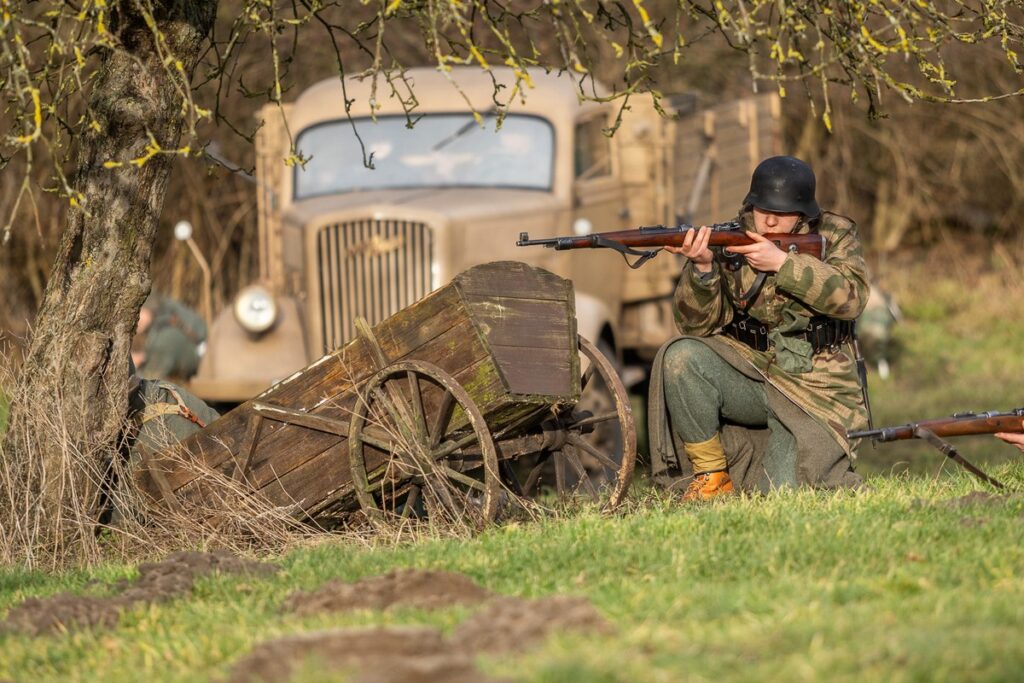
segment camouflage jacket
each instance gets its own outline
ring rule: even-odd
[[[813,355],[809,342],[793,334],[805,329],[811,317],[819,315],[854,321],[864,308],[868,291],[866,267],[855,223],[847,218],[825,211],[815,227],[802,220],[793,231],[800,234],[815,230],[828,240],[822,260],[806,254],[789,253],[780,271],[767,277],[760,292],[747,310],[747,314],[773,328],[769,338],[772,344],[767,352],[761,352],[720,333],[721,328],[732,320],[737,310],[736,303],[754,282],[758,273],[745,264],[736,271],[728,271],[716,260],[710,274],[701,274],[690,261],[686,261],[675,296],[677,327],[682,335],[701,337],[716,336],[729,345],[767,381],[832,433],[849,454],[851,448],[845,437],[846,430],[865,428],[867,419],[851,343]],[[739,220],[746,229],[753,230],[753,215],[748,211],[740,214]]]
[[[141,379],[137,390],[130,395],[130,415],[134,427],[129,444],[133,462],[138,464],[144,455],[158,453],[172,444],[182,440],[192,433],[207,426],[220,416],[217,412],[196,396],[173,384],[163,381]]]

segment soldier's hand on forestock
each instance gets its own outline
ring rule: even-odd
[[[996,433],[995,436],[1007,443],[1015,446],[1023,452],[1024,452],[1024,433],[1005,432],[1003,433]],[[1024,421],[1022,421],[1022,427],[1024,427]]]
[[[712,268],[713,254],[708,247],[712,229],[707,226],[702,226],[697,230],[688,230],[685,235],[682,246],[678,247],[666,246],[665,250],[671,253],[681,255],[692,261],[700,272],[709,272]]]
[[[759,271],[775,273],[782,267],[788,255],[774,243],[756,232],[746,230],[746,235],[752,239],[753,243],[749,245],[727,247],[726,251],[743,255],[750,266]]]

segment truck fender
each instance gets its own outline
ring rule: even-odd
[[[226,307],[214,318],[207,341],[207,349],[201,360],[197,374],[189,382],[189,390],[206,401],[235,403],[247,400],[276,382],[291,375],[309,364],[299,304],[293,297],[279,295],[276,299],[280,312],[277,324],[264,334],[256,336],[250,334],[239,325],[230,307]]]
[[[610,327],[614,333],[613,311],[607,303],[593,296],[575,291],[575,302],[577,326],[577,333],[596,344],[601,338],[605,327]]]

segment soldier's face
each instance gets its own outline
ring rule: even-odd
[[[139,319],[136,330],[137,334],[144,334],[148,329],[153,319],[153,313],[147,308],[142,308],[139,315]]]
[[[772,233],[790,233],[802,217],[800,213],[780,213],[767,211],[754,207],[753,211],[756,230],[759,234]]]

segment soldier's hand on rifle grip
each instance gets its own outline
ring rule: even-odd
[[[750,266],[758,271],[774,273],[779,272],[787,257],[787,253],[779,248],[775,243],[767,239],[757,232],[746,231],[746,235],[754,242],[749,245],[727,247],[725,251],[743,255]]]
[[[664,246],[665,251],[683,256],[694,262],[698,271],[705,273],[710,272],[712,268],[713,254],[708,247],[709,242],[712,231],[709,226],[702,226],[697,230],[688,230],[683,239],[683,243],[681,247]]]
[[[994,435],[1005,442],[1015,446],[1023,452],[1024,452],[1024,433],[1011,433],[1001,432]],[[1022,428],[1024,428],[1024,421],[1022,421]]]

